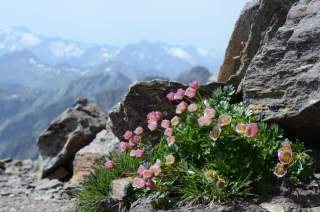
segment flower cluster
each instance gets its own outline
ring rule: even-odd
[[[143,133],[144,132],[143,128],[139,126],[133,132],[129,130],[126,131],[123,136],[123,142],[122,140],[119,144],[119,148],[120,152],[126,152],[127,150],[131,150],[130,155],[133,156],[138,157],[142,157],[144,153],[144,150],[142,149],[132,149],[136,147],[139,142],[141,142]]]
[[[151,190],[154,186],[154,182],[153,178],[161,173],[161,162],[158,158],[155,163],[148,169],[145,166],[141,165],[139,167],[137,172],[139,175],[139,177],[136,177],[133,179],[132,186],[139,189],[146,188],[147,190]]]
[[[256,123],[245,124],[241,123],[236,125],[236,130],[238,133],[247,137],[255,137],[258,132],[258,127]]]
[[[191,99],[196,96],[197,92],[197,91],[200,87],[200,83],[198,81],[194,81],[194,82],[189,83],[189,87],[185,90],[181,88],[179,89],[175,92],[171,92],[167,94],[167,99],[171,102],[177,100],[181,100],[185,97],[189,97],[187,98]]]
[[[278,159],[279,161],[276,166],[274,172],[275,175],[280,178],[285,176],[287,173],[287,169],[289,165],[293,162],[293,152],[291,146],[291,144],[287,141],[286,141],[282,143],[281,146],[278,151]]]
[[[154,131],[156,130],[158,126],[158,122],[160,121],[162,117],[162,113],[158,111],[154,111],[150,112],[147,116],[148,124],[148,128],[150,131]]]

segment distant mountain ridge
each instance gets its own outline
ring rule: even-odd
[[[134,44],[129,44],[123,47],[117,47],[105,44],[90,44],[82,42],[68,40],[60,38],[51,38],[35,34],[25,27],[17,27],[0,30],[0,56],[6,54],[26,49],[44,63],[49,65],[66,64],[77,67],[87,67],[111,61],[115,61],[134,66],[142,70],[156,70],[165,75],[171,77],[171,75],[177,76],[180,73],[196,65],[200,65],[206,67],[210,70],[215,71],[218,67],[222,58],[216,54],[213,50],[208,50],[192,47],[188,47],[176,45],[171,45],[159,42],[142,41]]]

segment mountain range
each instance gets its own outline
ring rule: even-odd
[[[24,27],[17,27],[0,30],[0,56],[6,54],[18,51],[25,49],[29,51],[37,58],[44,63],[51,65],[57,65],[66,64],[77,67],[88,67],[111,61],[116,61],[130,65],[142,70],[151,71],[157,71],[164,75],[171,78],[176,76],[180,73],[196,65],[204,66],[213,71],[217,69],[222,57],[217,54],[214,50],[208,50],[187,46],[171,45],[160,42],[154,42],[144,41],[134,44],[129,44],[123,47],[116,47],[104,44],[91,44],[58,38],[50,38],[33,33],[28,29]]]
[[[182,79],[186,82],[183,72],[191,70],[195,66],[203,66],[201,78],[204,82],[210,70],[216,71],[221,59],[212,51],[191,47],[175,46],[159,42],[152,42],[144,41],[134,44],[129,44],[123,47],[118,47],[102,44],[91,44],[58,38],[50,38],[33,33],[25,27],[13,28],[0,30],[0,145],[0,158],[6,157],[25,158],[36,158],[36,139],[42,130],[59,114],[74,102],[77,97],[84,96],[98,103],[101,108],[108,110],[119,101],[133,82],[139,80],[159,78],[174,79]]]

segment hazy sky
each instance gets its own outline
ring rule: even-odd
[[[219,52],[223,52],[227,44],[235,23],[246,0],[2,0],[0,6],[0,28],[15,26],[25,26],[31,29],[34,33],[50,36],[54,36],[95,43],[107,43],[113,45],[122,45],[143,40],[158,41],[162,41],[173,44],[191,45],[208,49],[214,49]]]

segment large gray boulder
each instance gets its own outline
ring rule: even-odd
[[[129,129],[134,130],[138,126],[142,126],[144,129],[147,129],[147,122],[146,117],[149,112],[154,111],[159,111],[163,112],[164,116],[169,118],[174,116],[175,108],[175,104],[169,103],[165,96],[171,91],[175,92],[179,88],[186,88],[186,86],[176,82],[164,81],[158,81],[154,80],[152,81],[145,81],[139,82],[135,84],[130,87],[129,91],[122,101],[116,106],[113,109],[109,114],[112,124],[112,129],[115,135],[121,138],[124,132]],[[211,83],[200,88],[200,93],[204,96],[210,96],[213,90],[224,85],[223,83]],[[154,133],[150,133],[146,130],[146,135],[155,140],[160,137]]]
[[[313,146],[318,145],[313,141],[317,141],[316,134],[320,129],[320,14],[320,0],[260,0],[250,2],[243,11],[234,31],[234,36],[243,33],[240,40],[236,40],[233,36],[228,47],[224,64],[220,70],[218,80],[227,81],[237,87],[243,94],[243,99],[259,112],[262,120],[272,122],[277,122],[285,128],[290,135],[299,137]],[[243,50],[238,49],[231,53],[232,45],[244,45]],[[231,58],[239,59],[238,63],[230,63]]]
[[[90,143],[95,137],[97,133],[106,128],[107,114],[101,110],[93,103],[84,98],[79,98],[73,106],[65,111],[52,122],[48,129],[43,132],[39,137],[37,143],[39,151],[39,164],[41,173],[41,177],[56,178],[60,180],[66,180],[72,176],[72,162],[75,155],[79,150]]]

